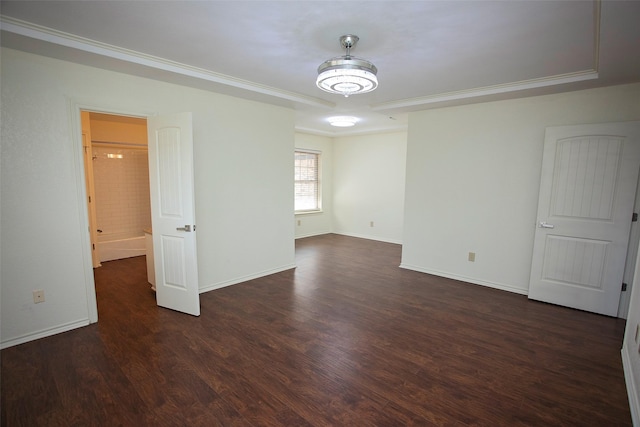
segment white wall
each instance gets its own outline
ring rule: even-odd
[[[333,209],[333,140],[329,137],[308,134],[299,132],[295,134],[295,149],[307,149],[321,152],[320,172],[322,200],[322,212],[307,213],[295,215],[295,237],[300,238],[323,234],[332,233]]]
[[[369,135],[333,138],[302,133],[296,133],[296,148],[321,151],[322,185],[323,208],[321,213],[299,214],[295,216],[296,238],[299,238],[334,232],[339,234],[397,243],[401,243],[404,201],[404,182],[406,155],[406,132],[395,132]],[[375,227],[369,226],[372,220]]]
[[[423,111],[409,114],[406,196],[402,267],[526,294],[528,287],[545,128],[550,126],[640,120],[640,83],[600,89]],[[468,252],[476,252],[476,262],[467,261]]]
[[[1,224],[2,234],[1,345],[4,347],[88,324],[93,295],[87,295],[86,283],[93,280],[89,253],[86,209],[83,197],[82,163],[78,106],[91,107],[108,112],[142,115],[193,111],[195,168],[196,211],[200,291],[234,283],[294,266],[293,188],[291,184],[293,175],[294,115],[292,110],[243,100],[213,93],[83,66],[2,48],[1,111],[2,115]],[[33,289],[44,289],[46,302],[33,305]]]
[[[395,243],[402,243],[407,132],[396,132],[379,134],[334,138],[334,215],[333,228],[335,233]]]

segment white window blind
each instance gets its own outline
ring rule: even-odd
[[[320,153],[307,151],[295,151],[295,212],[320,210],[321,206],[320,193],[319,167],[320,157]]]

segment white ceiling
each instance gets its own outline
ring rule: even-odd
[[[640,1],[412,1],[3,1],[0,5],[3,46],[124,72],[294,108],[297,130],[332,136],[405,129],[408,111],[640,81]],[[338,39],[342,34],[357,34],[361,39],[351,54],[372,61],[378,68],[379,87],[374,92],[347,98],[323,92],[314,85],[318,66],[327,59],[344,54]],[[330,115],[355,115],[361,120],[354,128],[332,128],[326,120]]]

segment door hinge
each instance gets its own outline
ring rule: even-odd
[[[627,285],[626,283],[622,283],[621,291],[622,289],[622,291],[626,291],[627,289]]]
[[[632,222],[637,222],[638,220],[638,213],[635,213],[635,211],[632,215]]]
[[[92,249],[95,250],[95,244],[92,244]]]

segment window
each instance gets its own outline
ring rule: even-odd
[[[320,185],[320,172],[319,174],[320,153],[311,151],[295,151],[295,211],[298,213],[312,211],[317,211],[321,209]]]

